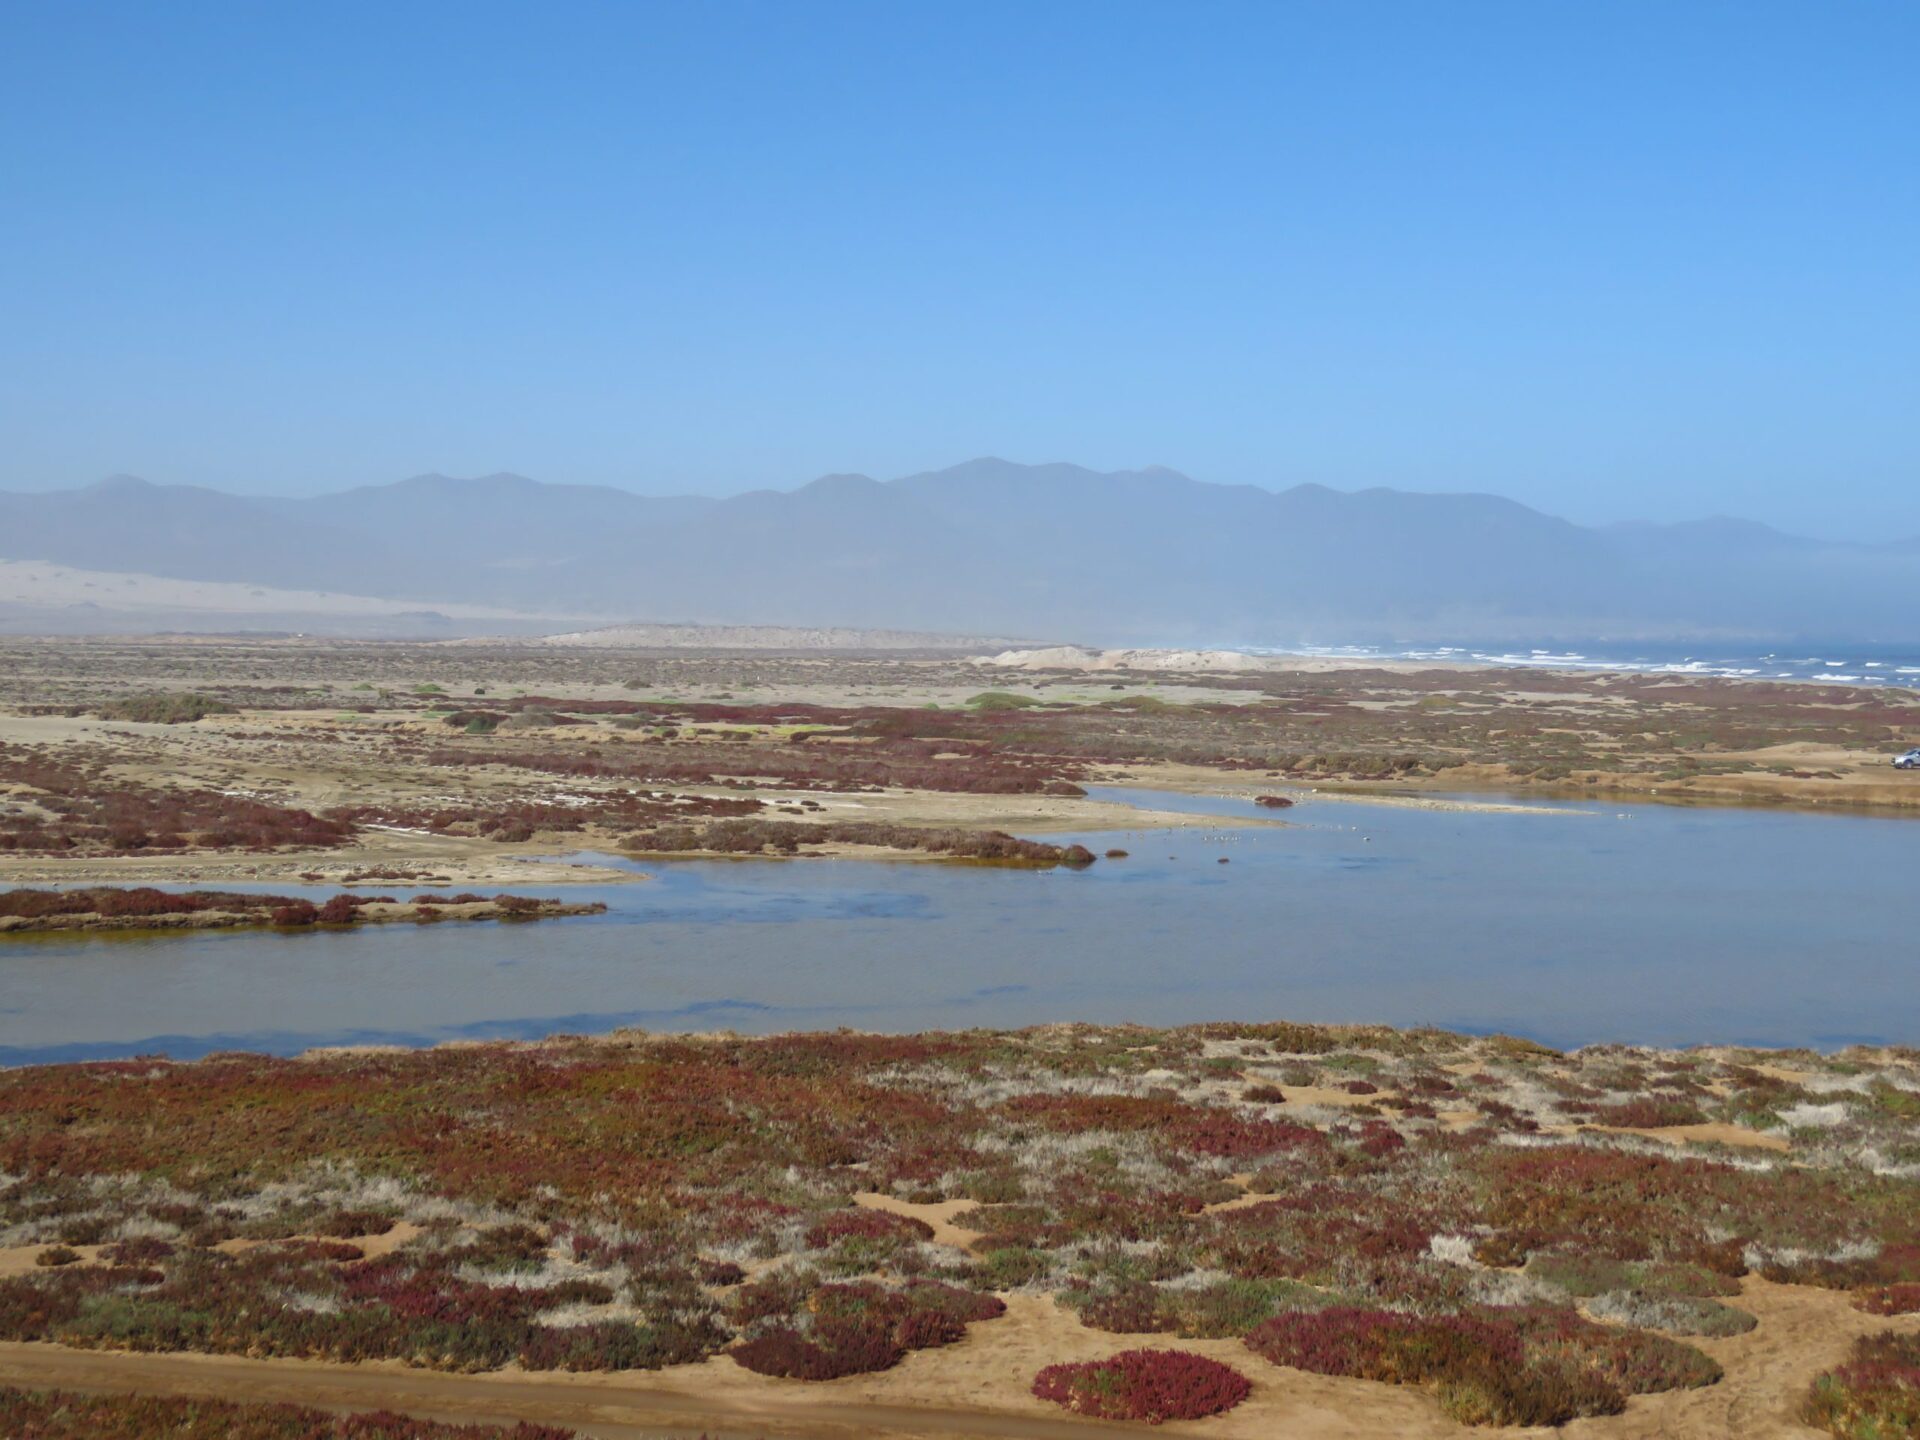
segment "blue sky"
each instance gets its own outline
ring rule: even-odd
[[[236,489],[304,493],[441,469],[706,493],[799,482],[828,470],[897,475],[987,453],[1113,468],[1160,462],[1220,482],[1493,490],[1585,522],[1740,513],[1813,534],[1920,534],[1920,8],[1908,3],[1018,3],[112,5],[15,1],[0,13],[0,488],[54,488],[120,471]]]

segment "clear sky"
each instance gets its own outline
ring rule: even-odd
[[[854,469],[886,477],[987,454],[1115,468],[1162,462],[1211,481],[1497,491],[1584,522],[1739,513],[1809,533],[1867,537],[1920,531],[1920,5],[1608,0],[1431,3],[800,3],[117,4],[8,0],[0,8],[0,488],[54,489],[117,471],[243,490],[305,493],[441,469],[713,494]]]

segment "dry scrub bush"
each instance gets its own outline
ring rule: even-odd
[[[1854,1307],[1867,1313],[1881,1315],[1896,1315],[1920,1312],[1920,1283],[1897,1284],[1863,1288],[1855,1294]]]
[[[1814,1380],[1801,1411],[1806,1423],[1847,1440],[1895,1440],[1920,1435],[1920,1334],[1888,1332],[1857,1338],[1844,1364]]]
[[[1338,1309],[1279,1315],[1245,1337],[1250,1350],[1275,1363],[1318,1373],[1397,1383],[1433,1385],[1445,1409],[1465,1424],[1554,1425],[1582,1416],[1618,1413],[1626,1395],[1714,1383],[1720,1368],[1693,1348],[1644,1333],[1612,1331],[1564,1311],[1492,1307],[1479,1313],[1419,1316],[1397,1311]]]
[[[104,719],[166,724],[189,723],[209,715],[235,713],[236,707],[216,698],[191,692],[159,692],[125,697],[102,704],[95,712]]]
[[[152,789],[131,784],[113,775],[103,763],[51,759],[25,748],[0,744],[0,781],[20,787],[39,809],[53,812],[53,820],[24,810],[0,816],[0,850],[58,854],[128,853],[189,848],[267,850],[290,846],[323,849],[344,844],[355,832],[351,822],[317,817],[306,811],[212,791],[182,788]]]
[[[1721,1080],[1721,1060],[1692,1057],[1687,1076],[1650,1051],[1556,1055],[1516,1045],[1420,1032],[1228,1024],[1175,1029],[1056,1026],[1033,1031],[911,1035],[657,1036],[284,1060],[232,1055],[181,1066],[150,1060],[0,1070],[0,1229],[11,1246],[122,1244],[101,1264],[35,1271],[0,1282],[0,1332],[9,1338],[269,1354],[399,1358],[461,1368],[652,1364],[741,1343],[741,1360],[780,1375],[847,1374],[952,1335],[994,1303],[957,1286],[1053,1292],[1100,1328],[1214,1337],[1261,1333],[1277,1359],[1429,1385],[1457,1416],[1486,1422],[1603,1411],[1628,1393],[1712,1381],[1712,1361],[1666,1336],[1588,1323],[1572,1302],[1602,1296],[1633,1324],[1700,1323],[1743,1324],[1702,1304],[1733,1294],[1745,1257],[1787,1275],[1877,1291],[1920,1283],[1913,1180],[1871,1168],[1905,1141],[1910,1123],[1890,1107],[1857,1105],[1858,1125],[1792,1157],[1709,1158],[1600,1134],[1548,1139],[1521,1122],[1558,1123],[1559,1103]],[[1485,1119],[1463,1133],[1397,1115],[1392,1126],[1328,1109],[1317,1131],[1240,1101],[1240,1086],[1260,1078],[1319,1086],[1356,1073],[1396,1096],[1454,1087]],[[971,1254],[928,1243],[919,1224],[851,1206],[850,1189],[982,1205],[959,1223],[988,1234]],[[397,1216],[427,1230],[380,1262],[316,1234],[361,1235]],[[1795,1061],[1853,1084],[1865,1059]],[[271,1241],[241,1257],[197,1249],[234,1238]],[[1251,1174],[1260,1202],[1207,1208],[1242,1192],[1230,1175]],[[1903,1083],[1914,1062],[1877,1053],[1870,1063]],[[1472,1245],[1526,1274],[1474,1267]]]
[[[728,1352],[737,1364],[757,1373],[814,1381],[889,1369],[909,1351],[942,1346],[963,1338],[969,1323],[999,1317],[1006,1306],[997,1298],[930,1281],[917,1281],[895,1291],[869,1282],[801,1289],[764,1290],[737,1298],[734,1314],[737,1324],[763,1321],[784,1312],[788,1322],[757,1326],[758,1333]]]

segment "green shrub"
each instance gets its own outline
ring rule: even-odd
[[[976,694],[964,702],[968,708],[981,712],[1002,712],[1040,707],[1043,702],[1033,698],[1008,692],[990,691]]]
[[[993,1290],[1008,1290],[1037,1281],[1049,1273],[1050,1265],[1046,1255],[1025,1247],[1008,1246],[991,1250],[980,1260],[979,1271],[981,1281]]]
[[[1184,1338],[1218,1338],[1241,1337],[1275,1315],[1289,1312],[1322,1309],[1335,1302],[1332,1297],[1312,1287],[1288,1280],[1233,1278],[1195,1289],[1160,1291],[1160,1307],[1172,1320],[1172,1328]]]
[[[1814,1380],[1802,1409],[1802,1418],[1810,1425],[1847,1440],[1895,1440],[1920,1435],[1920,1335],[1886,1332],[1856,1339],[1844,1364]]]
[[[101,705],[97,712],[103,719],[149,723],[177,724],[196,721],[209,715],[236,713],[236,707],[212,697],[190,692],[157,692],[124,697]]]
[[[1557,1426],[1579,1417],[1619,1414],[1626,1407],[1625,1395],[1594,1373],[1573,1361],[1553,1359],[1537,1362],[1521,1370],[1503,1373],[1491,1367],[1469,1367],[1465,1373],[1450,1375],[1436,1386],[1436,1396],[1445,1414],[1464,1425],[1521,1426]]]

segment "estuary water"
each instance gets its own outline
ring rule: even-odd
[[[909,1029],[1019,1026],[1061,1020],[1163,1024],[1213,1019],[1388,1022],[1519,1034],[1559,1046],[1605,1041],[1813,1046],[1920,1041],[1920,821],[1834,814],[1599,804],[1517,806],[1503,811],[1426,809],[1306,797],[1278,823],[1173,832],[1128,829],[1128,805],[1245,818],[1250,801],[1112,790],[1114,829],[1072,838],[1131,853],[1076,873],[840,860],[645,862],[641,883],[522,891],[607,902],[607,915],[522,924],[387,925],[340,933],[217,932],[0,939],[0,1064],[155,1054],[186,1058],[231,1048],[291,1054],[312,1046],[534,1036],[635,1026],[672,1030]]]

